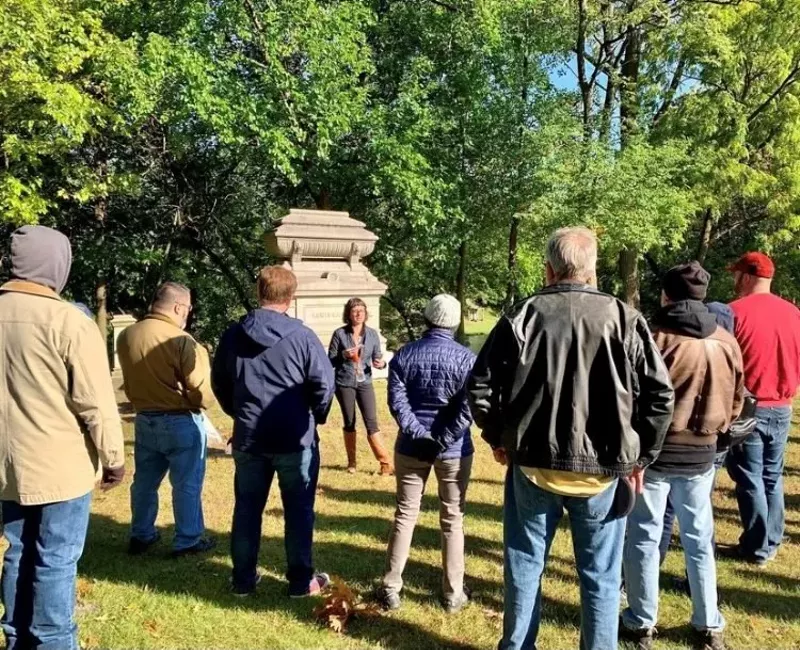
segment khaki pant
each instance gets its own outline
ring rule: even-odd
[[[466,493],[473,460],[472,456],[449,460],[436,460],[431,463],[395,452],[395,465],[397,488],[397,505],[387,553],[386,572],[382,581],[384,588],[400,593],[403,585],[402,576],[409,555],[413,532],[419,513],[426,483],[432,467],[437,477],[440,505],[440,524],[442,533],[443,589],[444,599],[450,601],[460,596],[463,590],[464,572],[464,542],[463,521]]]

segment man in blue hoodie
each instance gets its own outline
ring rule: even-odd
[[[235,594],[245,596],[253,592],[260,578],[257,567],[262,518],[273,478],[277,474],[284,509],[285,529],[285,546],[288,568],[289,595],[296,598],[318,594],[329,585],[329,576],[314,571],[312,556],[315,497],[320,465],[317,428],[327,417],[334,390],[334,374],[325,350],[317,336],[299,320],[285,315],[294,298],[297,282],[291,270],[271,265],[260,270],[257,285],[260,308],[251,312],[224,333],[213,364],[212,385],[221,407],[234,419],[233,454],[235,465],[235,500],[231,544],[233,566],[232,589]]]

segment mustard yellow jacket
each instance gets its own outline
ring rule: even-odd
[[[31,505],[63,501],[85,495],[93,489],[101,467],[115,468],[124,464],[124,445],[120,419],[111,380],[106,348],[95,323],[49,288],[34,283],[14,280],[0,287],[0,499]]]
[[[158,314],[149,314],[141,321],[125,329],[120,335],[117,342],[117,352],[123,373],[125,392],[137,412],[151,411],[164,412],[187,412],[210,408],[215,402],[211,387],[209,358],[205,348],[194,340],[192,336],[179,327],[166,316]]]

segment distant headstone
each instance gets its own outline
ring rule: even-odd
[[[114,373],[121,373],[121,368],[117,352],[118,348],[118,339],[121,333],[129,326],[137,322],[136,318],[128,314],[114,314],[111,320],[111,324],[113,332],[113,348],[112,369]]]
[[[297,277],[298,287],[295,299],[289,313],[305,322],[320,338],[327,349],[333,331],[342,325],[344,305],[349,298],[360,297],[366,303],[369,314],[369,326],[380,332],[380,297],[385,294],[387,287],[374,276],[361,261],[374,251],[378,237],[365,228],[365,224],[352,218],[345,212],[292,209],[289,214],[278,221],[275,228],[266,235],[267,253],[285,262],[284,266],[291,269]]]

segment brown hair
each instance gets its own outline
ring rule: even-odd
[[[350,318],[352,310],[356,307],[363,307],[365,311],[365,323],[368,318],[368,312],[366,304],[363,300],[357,297],[355,297],[348,300],[344,306],[343,317],[343,322],[347,325],[352,325]]]
[[[263,304],[280,304],[290,302],[294,296],[297,286],[297,279],[293,272],[281,266],[266,266],[261,269],[257,281],[257,293],[259,302]]]

